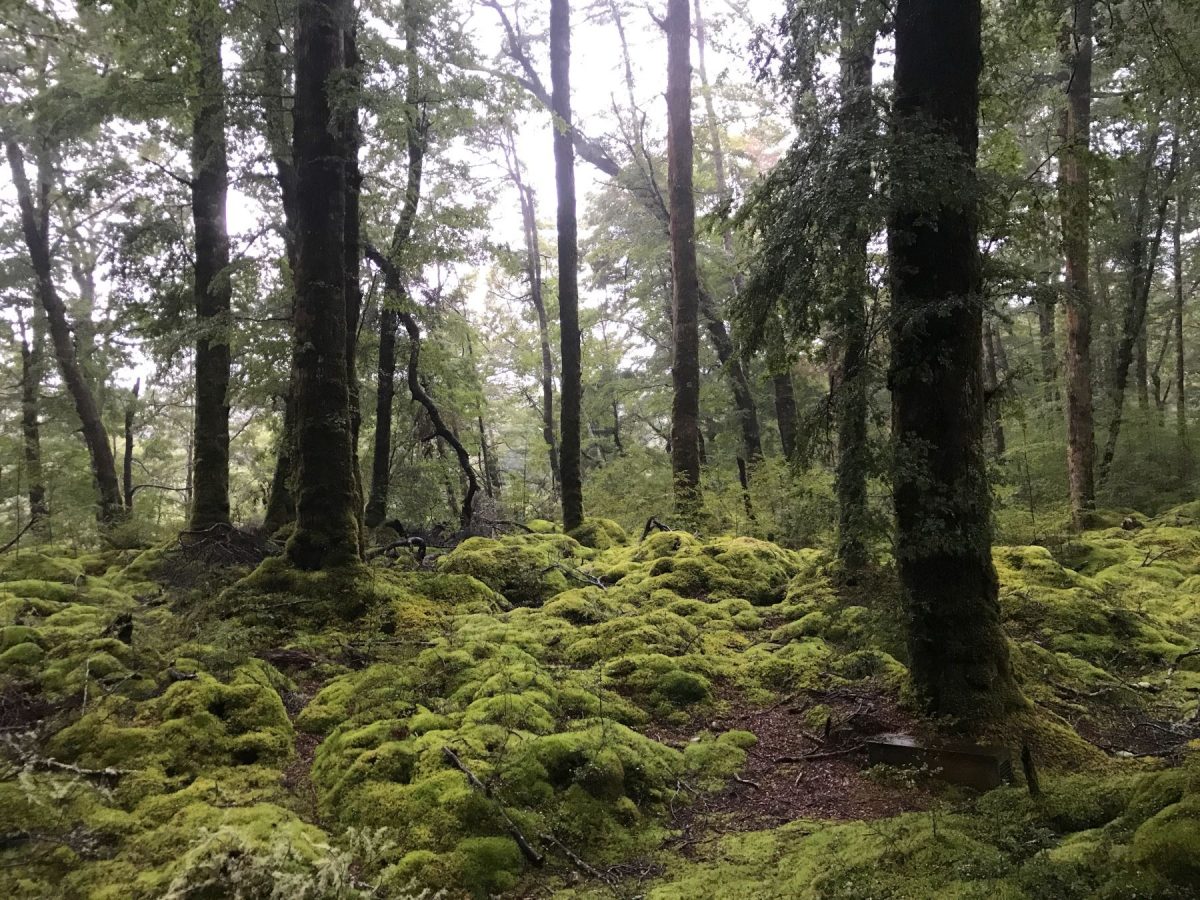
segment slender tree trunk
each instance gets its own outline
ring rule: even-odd
[[[1095,447],[1091,360],[1092,299],[1089,281],[1090,231],[1090,142],[1093,42],[1093,0],[1073,0],[1061,52],[1068,75],[1060,160],[1059,194],[1062,210],[1062,227],[1065,264],[1064,299],[1066,331],[1066,416],[1068,443],[1067,462],[1071,514],[1074,527],[1082,531],[1095,504]]]
[[[985,313],[983,324],[983,344],[985,404],[992,441],[992,449],[997,460],[1002,460],[1006,449],[1006,443],[1000,404],[1000,396],[1001,384],[997,350],[999,338],[992,322]]]
[[[571,531],[583,523],[583,504],[581,470],[581,405],[582,401],[581,342],[578,314],[578,258],[573,138],[571,133],[570,52],[570,0],[551,0],[550,43],[555,169],[558,205],[557,214],[561,358],[562,374],[561,446],[560,461],[564,530]]]
[[[284,99],[291,91],[283,63],[278,31],[280,24],[265,10],[260,24],[263,65],[263,85],[261,95],[264,119],[264,133],[276,172],[283,212],[282,232],[288,268],[286,275],[287,285],[293,287],[297,263],[296,257],[297,209],[297,175],[291,147],[292,118]],[[276,456],[276,462],[264,517],[264,531],[270,535],[295,518],[295,500],[292,492],[296,466],[295,432],[296,426],[295,386],[297,377],[293,359],[289,367],[288,383],[283,399],[283,425]],[[295,313],[295,293],[292,289],[292,317]]]
[[[673,290],[672,429],[672,469],[677,513],[686,521],[697,518],[701,506],[699,440],[699,335],[698,329],[699,295],[695,239],[695,214],[693,190],[693,140],[691,118],[690,16],[688,0],[668,0],[666,25],[668,52],[667,109],[668,117],[668,183]]]
[[[343,137],[329,126],[336,114],[334,95],[345,67],[344,26],[349,17],[346,0],[300,0],[296,46],[295,159],[298,175],[298,215],[295,330],[296,388],[296,429],[298,458],[297,525],[287,547],[287,556],[298,569],[317,570],[352,564],[359,560],[359,535],[347,353],[346,252],[346,157]]]
[[[1136,377],[1142,378],[1144,363],[1141,356],[1141,342],[1145,333],[1147,309],[1167,214],[1170,186],[1173,181],[1177,161],[1174,153],[1158,206],[1154,234],[1149,236],[1145,233],[1149,216],[1150,188],[1159,136],[1157,127],[1147,143],[1144,179],[1139,192],[1130,252],[1130,271],[1128,295],[1123,318],[1121,336],[1117,345],[1110,395],[1110,417],[1104,451],[1099,465],[1098,480],[1102,486],[1106,481],[1115,455],[1123,420],[1123,409],[1130,368],[1137,358]]]
[[[865,8],[873,11],[860,13],[855,3],[847,3],[841,26],[842,37],[840,130],[856,151],[848,155],[846,176],[852,184],[854,210],[842,234],[842,289],[835,311],[835,337],[838,365],[835,396],[837,432],[836,492],[839,510],[838,529],[838,556],[850,571],[866,565],[869,556],[866,542],[869,451],[867,431],[869,339],[867,313],[867,254],[870,232],[866,217],[871,194],[871,161],[861,153],[874,130],[872,75],[880,5],[868,3]]]
[[[126,510],[132,515],[134,496],[133,473],[134,451],[134,429],[138,398],[140,390],[140,378],[135,383],[126,405],[124,420],[124,437],[123,478],[124,500]]]
[[[5,144],[13,183],[16,188],[23,234],[36,280],[39,299],[44,309],[61,376],[74,403],[89,454],[98,497],[98,515],[102,524],[110,524],[123,518],[123,505],[114,457],[95,396],[89,387],[79,364],[67,312],[55,285],[49,237],[49,179],[44,167],[39,163],[39,197],[35,200],[26,173],[21,148],[9,139]]]
[[[991,559],[990,497],[982,439],[984,408],[981,359],[982,333],[981,270],[977,243],[975,162],[977,149],[978,83],[981,65],[980,1],[899,0],[895,15],[894,153],[901,155],[893,169],[928,179],[922,164],[903,155],[928,153],[930,137],[948,144],[938,154],[937,180],[949,186],[934,208],[929,204],[930,184],[898,191],[888,220],[892,308],[890,385],[892,390],[895,461],[896,557],[908,612],[911,671],[915,691],[930,712],[967,725],[999,717],[1021,704],[1000,619],[997,578]]]
[[[1057,287],[1050,285],[1043,288],[1039,286],[1034,300],[1038,317],[1040,359],[1042,374],[1044,399],[1051,404],[1055,404],[1059,401],[1058,378],[1058,367],[1056,343],[1055,313],[1057,304]]]
[[[794,460],[797,449],[798,429],[797,409],[792,378],[790,371],[783,371],[772,376],[772,384],[774,393],[776,417],[784,458],[789,461]]]
[[[21,344],[21,398],[23,450],[26,467],[31,528],[36,536],[44,540],[49,538],[49,512],[41,456],[39,410],[42,373],[42,342],[44,337],[37,325],[38,316],[34,316],[32,343],[27,339],[24,319],[18,309]]]
[[[1145,320],[1137,342],[1135,364],[1135,379],[1137,388],[1138,408],[1144,412],[1150,409],[1150,398],[1148,342],[1149,321]]]
[[[404,295],[392,292],[381,297],[379,337],[378,377],[371,487],[366,512],[366,524],[373,527],[382,524],[386,517],[390,480],[391,441],[396,360],[396,337],[399,321],[396,304],[405,302]],[[418,49],[418,21],[415,7],[406,7],[405,20],[406,61],[405,108],[407,117],[406,134],[408,164],[403,208],[393,234],[389,256],[398,266],[408,247],[420,200],[427,127],[422,103]]]
[[[1190,465],[1190,453],[1188,449],[1188,430],[1186,396],[1186,366],[1184,328],[1185,292],[1183,280],[1182,239],[1186,214],[1185,186],[1179,183],[1176,190],[1175,215],[1172,231],[1173,271],[1173,300],[1176,409],[1176,431],[1184,450],[1181,456],[1186,475]]]
[[[189,523],[190,529],[199,530],[230,521],[229,492],[229,405],[231,304],[230,253],[226,222],[228,179],[225,92],[221,51],[222,31],[219,17],[223,14],[216,0],[191,0],[189,11],[190,34],[196,58],[196,91],[192,120],[192,212],[195,235],[194,300],[198,333],[195,354],[195,401],[193,473],[194,498]]]
[[[341,88],[345,95],[340,101],[342,120],[340,124],[345,166],[344,253],[345,257],[344,294],[346,309],[346,358],[350,416],[352,471],[355,492],[354,507],[360,555],[365,555],[364,510],[364,491],[359,456],[359,440],[362,417],[357,362],[358,336],[362,312],[362,294],[360,280],[360,197],[361,177],[359,166],[360,129],[358,93],[361,87],[361,64],[357,48],[357,14],[352,0],[345,0],[350,19],[343,29],[343,51],[347,76]]]

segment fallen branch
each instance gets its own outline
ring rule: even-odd
[[[603,873],[593,867],[555,837],[549,834],[542,834],[538,837],[545,843],[553,846],[557,849],[578,869],[590,877],[609,883],[612,881]]]
[[[510,835],[517,844],[525,858],[535,866],[539,867],[544,864],[544,856],[536,851],[529,843],[520,830],[508,815],[500,803],[496,801],[491,792],[449,746],[442,746],[442,753],[444,758],[465,775],[470,785],[488,798],[492,800],[497,811],[504,820]]]
[[[644,528],[641,539],[644,541],[652,531],[657,530],[668,532],[673,530],[671,527],[663,523],[656,516],[651,516],[647,521]]]
[[[818,760],[836,757],[850,754],[858,751],[864,748],[865,744],[859,743],[840,749],[796,756],[785,756],[777,757],[775,763],[794,763]]]
[[[570,568],[560,563],[556,563],[543,569],[539,574],[543,575],[551,571],[557,570],[583,583],[603,589],[607,589],[607,585],[597,578]]]
[[[63,763],[52,758],[38,759],[33,762],[34,767],[45,770],[70,773],[80,777],[114,781],[126,775],[135,774],[137,770],[120,769],[113,767],[108,767],[101,769],[93,769],[83,768],[73,764]]]
[[[733,778],[735,782],[752,787],[758,790],[762,791],[761,785],[755,781],[743,778],[735,772]]]
[[[3,553],[15,546],[26,533],[31,530],[38,520],[38,517],[32,517],[29,521],[16,535],[16,536],[2,547],[0,547],[0,553]]]

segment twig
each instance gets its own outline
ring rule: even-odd
[[[137,770],[120,769],[113,767],[108,767],[101,769],[86,769],[73,764],[63,763],[52,758],[38,759],[33,762],[35,767],[51,771],[67,772],[81,777],[107,779],[115,780],[126,775],[135,774]]]
[[[449,746],[442,746],[442,755],[456,768],[466,776],[471,786],[493,801],[497,811],[504,820],[510,834],[527,860],[535,866],[539,867],[544,864],[544,856],[536,851],[529,843],[522,833],[503,808],[492,796],[491,792]]]
[[[762,791],[761,785],[755,781],[743,778],[735,772],[733,778],[735,782],[752,787],[758,790]]]
[[[775,763],[794,763],[825,759],[846,755],[859,751],[866,745],[862,743],[858,743],[842,749],[821,752],[797,756],[782,756],[775,759]]]
[[[557,849],[578,869],[589,876],[607,883],[611,883],[611,879],[581,858],[573,851],[551,834],[540,834],[539,838],[545,843],[553,846]]]
[[[17,534],[14,538],[7,543],[0,549],[0,553],[6,552],[18,543],[20,540],[39,520],[39,516],[33,516],[21,530]]]

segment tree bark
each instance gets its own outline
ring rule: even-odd
[[[41,455],[39,411],[42,373],[42,342],[44,337],[37,325],[37,315],[34,316],[32,343],[27,339],[25,322],[18,309],[21,344],[21,402],[23,449],[28,487],[27,491],[30,513],[31,529],[36,536],[43,540],[49,538],[49,514]]]
[[[1173,272],[1173,305],[1176,405],[1176,432],[1185,451],[1181,454],[1185,477],[1190,467],[1190,453],[1188,449],[1188,430],[1186,396],[1186,365],[1184,327],[1185,293],[1183,281],[1182,236],[1186,214],[1185,186],[1180,184],[1176,187],[1175,206],[1175,217],[1172,228]]]
[[[1006,449],[1006,443],[1000,406],[1000,393],[1001,389],[1000,370],[997,359],[997,345],[999,338],[991,320],[985,312],[983,323],[983,343],[985,403],[992,442],[992,449],[997,460],[1002,460]]]
[[[976,226],[977,184],[975,174],[981,45],[979,0],[948,4],[930,0],[899,0],[895,15],[895,69],[893,170],[923,181],[895,191],[888,228],[892,303],[890,387],[892,392],[895,459],[893,486],[897,525],[896,555],[909,621],[910,668],[915,691],[930,713],[967,725],[1000,717],[1021,704],[1000,619],[997,578],[991,559],[990,496],[983,448],[982,321],[981,275]],[[927,157],[931,140],[944,144],[934,185],[922,162],[904,155]]]
[[[344,298],[346,309],[346,357],[350,420],[352,468],[355,495],[354,507],[360,555],[365,557],[364,510],[364,493],[359,456],[359,439],[362,419],[357,362],[358,336],[362,311],[362,294],[360,280],[360,203],[361,174],[359,167],[359,150],[361,139],[359,123],[359,92],[361,88],[361,66],[357,46],[357,14],[352,0],[347,0],[346,5],[349,18],[343,29],[343,48],[346,77],[341,89],[346,96],[340,101],[342,106],[340,127],[345,163],[345,178],[344,253],[345,257]]]
[[[1142,353],[1149,297],[1153,283],[1169,202],[1169,189],[1174,177],[1177,162],[1176,155],[1172,154],[1169,172],[1157,208],[1153,235],[1145,234],[1150,211],[1150,189],[1159,137],[1157,127],[1147,142],[1144,176],[1137,201],[1129,258],[1129,285],[1120,338],[1117,344],[1110,395],[1110,416],[1106,441],[1098,472],[1099,485],[1106,483],[1115,454],[1123,421],[1123,409],[1130,368],[1136,363],[1135,374],[1140,380],[1144,375],[1145,364]]]
[[[194,493],[188,527],[197,531],[230,521],[229,490],[229,406],[231,302],[230,251],[226,223],[228,172],[226,144],[226,112],[221,45],[220,5],[214,0],[191,0],[189,7],[189,30],[196,61],[196,95],[193,106],[191,207],[195,234],[194,301],[198,333],[195,351],[195,394],[193,476]]]
[[[125,408],[124,423],[124,438],[123,479],[124,501],[126,509],[131,515],[133,510],[134,491],[133,476],[134,448],[134,430],[137,402],[140,390],[140,378],[133,387]]]
[[[669,229],[671,250],[673,291],[672,304],[673,334],[672,382],[673,388],[671,443],[676,513],[686,522],[698,516],[701,503],[699,441],[699,291],[695,238],[695,212],[693,190],[693,139],[691,118],[690,15],[688,0],[668,0],[666,24],[668,57],[667,100],[668,128],[667,132]]]
[[[23,234],[36,280],[39,299],[44,309],[60,373],[74,404],[90,459],[98,497],[98,518],[103,525],[112,524],[123,518],[123,503],[112,450],[98,404],[79,363],[65,306],[54,283],[49,234],[49,174],[41,163],[38,168],[39,194],[36,202],[26,174],[23,155],[16,141],[6,140],[5,145],[13,183],[16,190]]]
[[[1052,285],[1037,288],[1034,300],[1038,318],[1040,359],[1043,383],[1043,395],[1047,403],[1055,403],[1059,402],[1058,377],[1058,368],[1055,327],[1055,313],[1057,302],[1057,288]]]
[[[861,153],[874,129],[872,74],[881,7],[870,3],[859,13],[855,3],[848,3],[841,23],[842,55],[840,62],[841,107],[838,126],[842,137],[849,140],[854,150],[846,160],[854,208],[842,235],[842,289],[835,311],[835,337],[837,364],[835,403],[837,427],[837,454],[835,488],[838,502],[838,557],[849,570],[859,569],[867,563],[867,478],[870,455],[867,436],[869,335],[867,313],[868,278],[867,255],[870,232],[865,214],[871,195],[871,161]]]
[[[1095,447],[1091,351],[1092,329],[1092,299],[1089,280],[1090,229],[1090,136],[1091,116],[1094,0],[1073,0],[1061,48],[1068,77],[1062,132],[1059,185],[1065,265],[1064,295],[1066,335],[1066,418],[1068,442],[1067,461],[1071,517],[1075,530],[1083,530],[1095,505]]]
[[[297,527],[287,546],[287,557],[298,568],[309,570],[327,569],[355,563],[360,559],[347,353],[346,252],[347,163],[343,137],[329,126],[337,114],[332,96],[346,63],[343,29],[349,17],[346,0],[300,0],[296,43],[295,162],[297,167],[298,209],[295,333],[297,462]]]
[[[786,460],[791,461],[795,458],[798,435],[798,422],[793,380],[789,370],[772,376],[776,416],[783,454]]]
[[[561,361],[562,370],[561,441],[560,463],[564,528],[568,533],[583,523],[583,504],[581,470],[581,405],[582,401],[581,342],[578,314],[578,258],[574,158],[574,145],[571,129],[570,62],[570,0],[551,0],[550,27],[550,44],[555,170],[558,206],[557,211]]]

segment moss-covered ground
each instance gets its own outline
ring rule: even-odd
[[[544,522],[527,534],[472,539],[419,565],[405,554],[339,573],[298,573],[272,558],[254,570],[228,569],[190,588],[170,579],[176,550],[80,555],[23,552],[0,557],[0,889],[10,897],[116,898],[537,896],[592,897],[1200,897],[1200,509],[1193,503],[1127,530],[1118,525],[1045,546],[996,547],[1005,621],[1029,707],[985,737],[1032,753],[1042,793],[1018,783],[979,796],[941,785],[927,773],[867,768],[861,741],[884,730],[926,728],[909,705],[900,613],[886,569],[847,581],[825,554],[746,538],[658,532],[639,542],[608,521],[590,521],[570,537]]]

